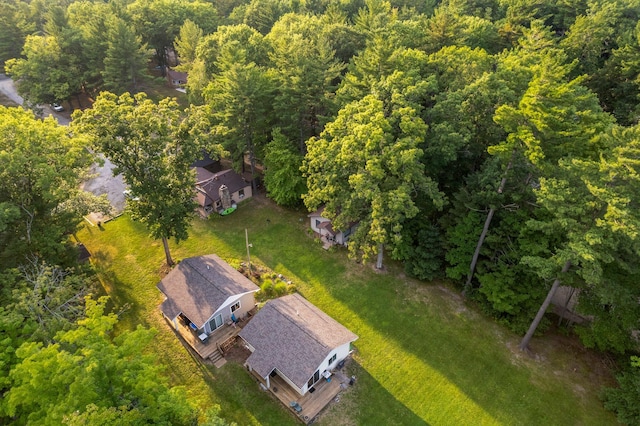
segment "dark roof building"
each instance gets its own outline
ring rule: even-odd
[[[215,160],[210,157],[209,153],[203,150],[199,159],[192,163],[191,167],[198,167],[203,168],[208,171],[212,173],[216,173],[221,171],[222,167],[220,161],[221,160]]]
[[[239,334],[251,347],[252,353],[247,360],[246,364],[263,378],[267,378],[274,370],[293,384],[299,393],[304,394],[317,380],[313,376],[321,376],[324,370],[329,370],[348,355],[350,343],[356,340],[357,336],[300,295],[296,293],[269,301],[258,312]]]
[[[231,169],[225,170],[215,173],[213,173],[201,167],[195,167],[197,176],[196,179],[197,199],[198,203],[202,207],[213,204],[220,200],[220,186],[225,185],[228,189],[229,193],[233,194],[243,190],[250,196],[249,192],[251,185],[247,182],[237,173]]]
[[[186,84],[188,79],[187,73],[183,72],[176,71],[169,68],[167,68],[167,79],[170,84],[174,87],[180,87]]]

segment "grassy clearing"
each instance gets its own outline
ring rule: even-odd
[[[343,394],[339,404],[333,404],[320,420],[319,424],[429,424],[437,425],[482,424],[615,424],[615,418],[603,409],[597,397],[600,379],[589,370],[587,361],[558,349],[546,347],[547,340],[534,340],[532,347],[544,348],[544,356],[534,359],[515,351],[519,338],[467,306],[457,293],[438,283],[426,284],[406,278],[397,265],[390,264],[386,272],[380,273],[348,260],[344,251],[326,252],[308,235],[306,213],[284,210],[254,198],[230,216],[206,221],[196,220],[189,240],[172,247],[175,259],[214,252],[234,265],[246,260],[245,227],[253,246],[250,259],[290,278],[305,297],[360,336],[349,372],[357,376],[356,386]],[[125,216],[105,224],[105,232],[91,227],[78,235],[93,254],[104,286],[117,305],[131,304],[120,326],[132,327],[139,323],[159,329],[154,350],[167,365],[171,383],[186,385],[192,399],[204,408],[218,402],[224,417],[240,424],[295,424],[293,419],[254,384],[238,365],[228,364],[220,370],[204,366],[189,356],[166,325],[157,308],[162,298],[155,287],[163,270],[164,257],[161,244],[148,239],[143,228]]]
[[[139,89],[147,94],[149,98],[158,103],[161,99],[168,98],[175,98],[179,105],[183,109],[189,107],[189,103],[186,94],[178,91],[169,85],[166,77],[162,77],[158,70],[150,70],[149,75],[145,76],[140,85]]]

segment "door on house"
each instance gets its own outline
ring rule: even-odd
[[[212,332],[216,329],[221,326],[223,322],[222,319],[222,314],[218,314],[220,315],[215,316],[209,323],[211,331]]]
[[[320,379],[320,373],[318,369],[310,379],[309,380],[307,385],[309,389],[310,388]]]

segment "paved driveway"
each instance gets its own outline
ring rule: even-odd
[[[120,213],[124,210],[125,200],[123,193],[126,187],[121,175],[114,177],[112,173],[114,165],[106,158],[102,167],[97,164],[93,165],[91,170],[93,177],[82,184],[81,188],[97,195],[106,194],[112,205],[116,214]],[[0,74],[0,92],[14,102],[20,105],[24,102],[23,98],[17,93],[13,80],[8,77],[4,74]],[[70,121],[68,112],[62,113],[57,113],[48,106],[44,106],[43,111],[44,115],[50,115],[56,118],[61,125],[68,125]],[[100,214],[93,213],[87,219],[93,223],[107,219]]]
[[[22,97],[18,95],[12,80],[4,74],[0,74],[0,92],[6,96],[11,100],[17,104],[22,106],[23,101]]]

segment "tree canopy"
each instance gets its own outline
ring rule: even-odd
[[[108,157],[116,166],[114,174],[122,173],[125,181],[131,190],[134,200],[127,205],[133,217],[146,224],[152,237],[163,240],[168,265],[174,264],[169,251],[167,240],[172,237],[179,241],[187,238],[189,223],[195,212],[195,203],[193,199],[195,176],[191,166],[202,154],[203,148],[215,157],[223,152],[220,146],[211,142],[212,136],[201,110],[194,108],[181,112],[175,100],[165,99],[156,104],[141,93],[133,96],[127,93],[119,96],[104,91],[98,98],[91,109],[75,113],[72,129],[91,138],[93,146]]]
[[[52,118],[37,120],[33,113],[19,108],[8,108],[0,106],[0,212],[0,262],[6,267],[16,266],[25,261],[27,256],[34,255],[58,265],[68,259],[66,236],[73,233],[83,217],[91,211],[108,211],[109,207],[105,198],[88,197],[78,187],[87,176],[93,157],[85,148],[85,142],[81,137],[70,135],[66,128],[60,125]]]
[[[22,112],[6,112],[0,173],[5,183],[0,189],[0,258],[12,262],[34,252],[46,260],[64,250],[62,241],[80,211],[75,185],[91,155],[81,149],[81,133],[90,134],[94,150],[107,154],[122,171],[137,201],[128,203],[133,216],[146,222],[155,238],[184,238],[193,208],[190,164],[204,148],[217,158],[225,147],[227,159],[239,170],[249,164],[254,178],[263,170],[267,194],[280,205],[320,208],[339,230],[359,224],[348,244],[352,256],[368,259],[386,253],[403,263],[408,274],[424,279],[444,275],[487,312],[520,333],[542,329],[550,323],[545,300],[561,283],[579,294],[575,312],[589,320],[575,328],[585,345],[617,353],[638,352],[637,228],[638,96],[640,92],[640,6],[636,0],[594,1],[505,0],[461,1],[361,0],[298,2],[267,0],[206,2],[199,0],[72,1],[58,2],[3,0],[0,21],[0,61],[17,82],[20,93],[33,108],[83,93],[96,100],[94,108],[76,116],[72,137],[47,120],[40,122]],[[170,66],[188,72],[186,101],[195,105],[181,112],[171,100],[154,102],[142,95],[99,95],[105,87],[118,94],[141,89]],[[38,177],[52,176],[53,186]],[[19,141],[33,140],[33,149]]]
[[[125,331],[114,337],[112,332],[117,320],[116,314],[105,314],[106,297],[96,300],[86,298],[86,318],[80,319],[76,328],[58,333],[54,343],[45,345],[34,342],[24,343],[16,352],[19,362],[9,375],[13,386],[4,394],[2,409],[18,424],[60,424],[65,423],[76,424],[97,423],[130,425],[144,423],[183,425],[192,425],[196,418],[196,411],[189,403],[183,388],[169,387],[159,373],[160,369],[153,357],[145,353],[144,348],[154,339],[155,331],[139,327],[133,331]]]

